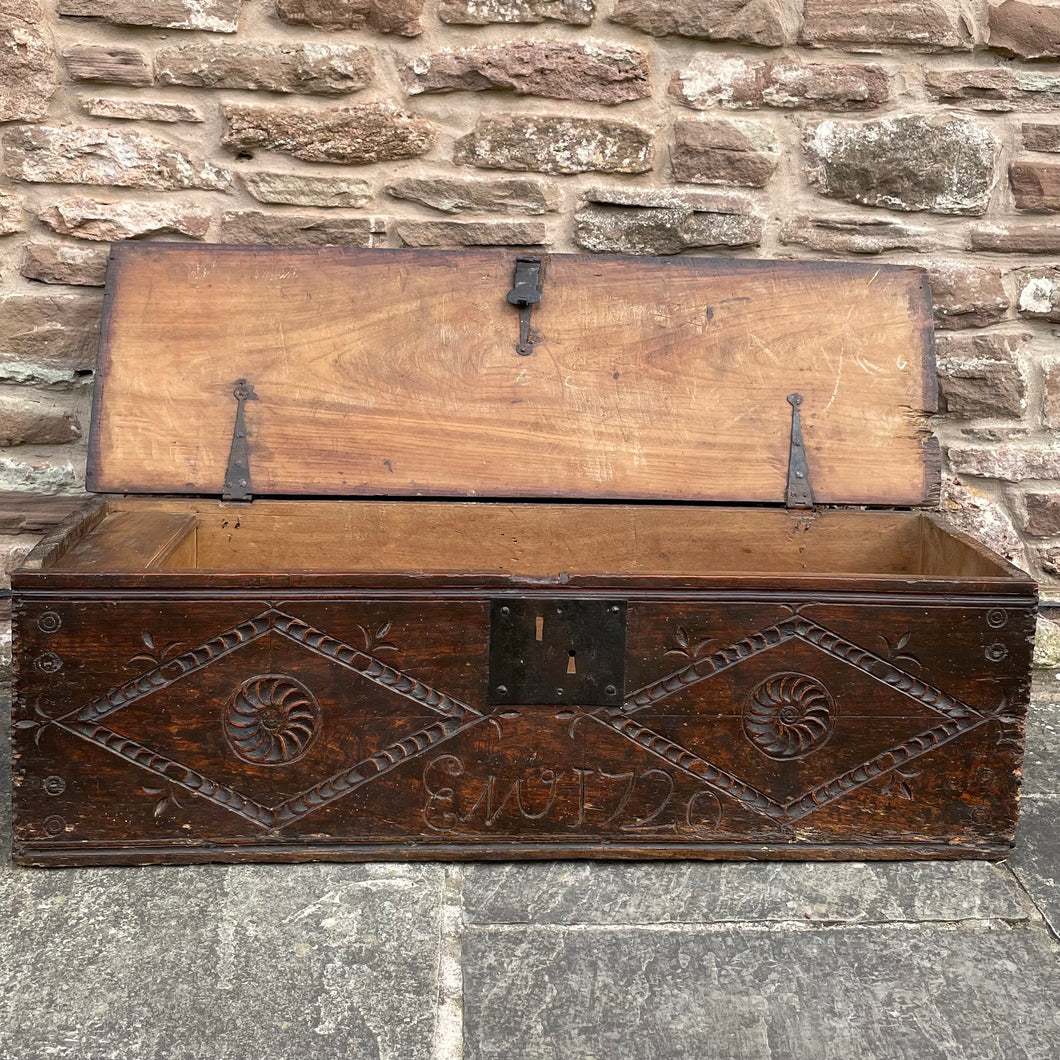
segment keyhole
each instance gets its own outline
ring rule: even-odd
[[[543,629],[544,621],[543,616],[537,616],[535,621],[536,639],[537,643],[543,641]]]
[[[569,652],[566,673],[569,674],[577,674],[576,665],[576,652],[572,648]]]

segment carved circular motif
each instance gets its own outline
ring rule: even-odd
[[[37,624],[40,631],[46,633],[55,633],[61,628],[62,622],[60,615],[53,611],[45,611],[38,617]]]
[[[41,655],[35,659],[34,664],[37,669],[43,673],[47,674],[51,674],[60,670],[63,664],[61,658],[56,654],[52,652],[48,652]]]
[[[999,608],[995,608],[988,611],[986,615],[986,620],[988,625],[993,628],[1001,628],[1006,624],[1008,616],[1006,610]]]
[[[46,818],[43,823],[44,831],[50,836],[55,837],[66,831],[66,821],[60,816],[54,815]]]
[[[300,758],[307,752],[317,736],[320,722],[320,708],[313,694],[301,683],[285,675],[266,674],[254,677],[242,683],[230,697],[224,711],[223,721],[225,736],[236,755],[244,761],[257,765],[279,765],[288,764]]]
[[[986,647],[984,654],[988,661],[994,662],[998,662],[1006,658],[1008,654],[1008,649],[1003,643],[992,643]]]
[[[63,778],[57,775],[50,775],[44,779],[42,785],[44,790],[48,795],[57,796],[62,794],[66,788],[66,784]]]
[[[822,746],[833,733],[835,718],[835,703],[830,693],[818,680],[797,672],[780,672],[762,681],[752,690],[745,704],[743,723],[745,735],[764,754],[773,759],[798,759]]]

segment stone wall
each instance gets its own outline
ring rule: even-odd
[[[131,238],[376,246],[532,245],[557,250],[914,262],[930,268],[936,300],[942,409],[937,426],[947,461],[945,505],[955,520],[1054,587],[1060,581],[1060,280],[1060,4],[960,0],[344,0],[0,0],[0,490],[62,493],[79,489],[107,242]],[[34,539],[32,533],[8,537],[8,563]]]

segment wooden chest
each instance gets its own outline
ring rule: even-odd
[[[119,244],[111,257],[89,461],[88,488],[104,494],[49,537],[15,575],[14,858],[28,864],[530,857],[875,858],[1004,856],[1015,831],[1036,590],[1033,580],[921,511],[936,501],[940,461],[928,425],[936,396],[929,293],[922,270],[903,267],[559,256],[520,260],[514,252],[403,252]]]

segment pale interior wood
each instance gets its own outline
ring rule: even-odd
[[[950,535],[920,514],[834,511],[800,515],[780,510],[680,506],[438,502],[315,501],[257,501],[250,505],[179,499],[125,498],[112,500],[108,516],[53,564],[54,570],[327,571],[342,573],[421,572],[500,572],[531,577],[553,577],[562,574],[701,576],[717,574],[825,574],[1011,578],[1014,573],[968,540]]]
[[[534,353],[518,356],[519,313],[508,301],[517,253],[505,250],[448,252],[230,247],[129,243],[116,245],[110,273],[88,473],[93,492],[220,495],[235,421],[234,380],[245,376],[258,396],[245,407],[254,495],[504,497],[783,502],[786,487],[791,420],[787,394],[801,392],[803,427],[813,486],[818,503],[904,505],[932,503],[939,463],[927,419],[935,404],[930,298],[922,269],[833,263],[545,256],[542,302],[533,308]]]

